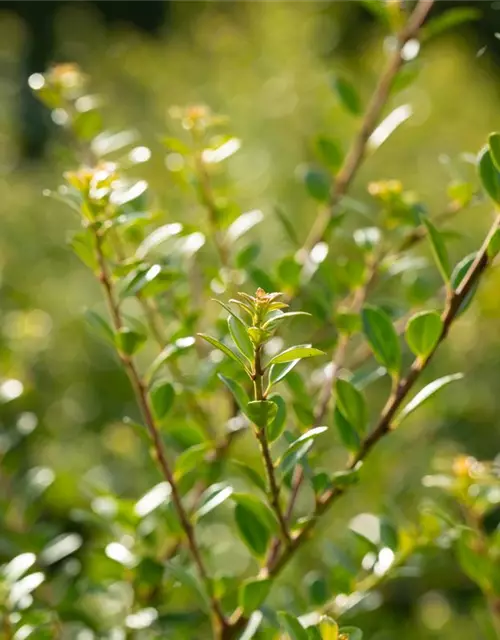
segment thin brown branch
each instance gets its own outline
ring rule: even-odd
[[[397,44],[377,85],[365,112],[360,128],[332,185],[328,206],[320,212],[315,221],[306,240],[303,249],[306,255],[319,242],[323,240],[330,221],[335,214],[340,201],[347,192],[361,165],[366,155],[369,140],[379,121],[380,117],[389,97],[395,78],[405,62],[403,52],[406,43],[417,36],[420,28],[432,7],[435,0],[420,0],[405,26],[397,36]]]
[[[217,599],[214,594],[212,583],[205,566],[196,539],[193,526],[183,505],[179,490],[175,480],[173,472],[169,465],[160,432],[157,426],[150,406],[146,387],[131,357],[119,352],[120,359],[129,378],[151,440],[159,468],[171,488],[172,499],[183,530],[186,536],[189,548],[200,577],[210,597],[215,629],[223,629],[227,626],[227,622]],[[94,228],[95,251],[99,270],[99,277],[113,323],[115,331],[119,331],[123,326],[122,320],[118,303],[115,298],[112,282],[108,272],[102,244],[103,239],[99,230]]]
[[[463,304],[478,282],[491,261],[488,252],[489,243],[493,235],[500,227],[500,215],[498,215],[490,229],[482,246],[464,278],[457,289],[451,293],[441,317],[443,322],[442,332],[432,352],[425,358],[417,357],[413,363],[406,377],[399,382],[389,398],[373,431],[362,441],[359,451],[348,463],[346,470],[354,470],[364,461],[378,442],[390,432],[398,413],[420,375],[427,366],[439,347],[446,338],[452,325],[456,319]],[[346,493],[347,487],[334,486],[317,500],[315,512],[304,527],[291,541],[290,545],[281,552],[261,573],[266,577],[275,578],[287,565],[301,547],[309,540],[318,521],[338,499]],[[230,639],[236,637],[237,633],[245,626],[247,621],[241,611],[237,610],[230,621],[230,626],[223,638]]]

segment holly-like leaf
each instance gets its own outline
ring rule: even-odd
[[[411,317],[406,326],[406,340],[410,348],[415,355],[426,358],[432,352],[438,341],[441,335],[443,327],[443,322],[439,314],[434,311],[424,311],[418,313]]]

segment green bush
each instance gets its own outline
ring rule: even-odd
[[[440,215],[431,215],[419,197],[393,178],[367,184],[373,207],[368,212],[347,194],[362,164],[409,115],[403,106],[382,117],[389,96],[402,87],[416,46],[465,17],[456,9],[422,26],[433,3],[421,0],[409,15],[398,3],[369,3],[392,34],[392,49],[371,100],[364,106],[354,85],[343,76],[332,83],[337,101],[360,125],[346,155],[338,141],[321,134],[314,143],[318,161],[298,172],[305,189],[318,208],[307,237],[302,239],[285,211],[275,212],[291,250],[284,255],[262,256],[258,238],[266,219],[259,209],[242,213],[223,162],[239,150],[241,141],[230,132],[227,120],[203,106],[170,109],[179,136],[164,138],[167,168],[180,194],[195,194],[206,217],[201,224],[187,223],[181,212],[164,212],[136,169],[152,155],[147,147],[135,146],[126,132],[109,133],[103,124],[98,100],[89,92],[87,77],[74,65],[60,65],[30,79],[31,86],[61,126],[82,166],[66,173],[64,185],[49,194],[66,204],[82,224],[70,240],[71,247],[100,283],[108,315],[90,309],[85,316],[106,349],[114,352],[128,377],[138,410],[114,399],[114,417],[134,433],[139,467],[157,467],[160,480],[142,496],[122,497],[97,482],[79,504],[64,511],[72,525],[49,540],[43,526],[1,570],[0,600],[5,638],[82,638],[87,631],[106,638],[269,638],[357,640],[363,633],[349,624],[348,614],[411,561],[416,553],[452,548],[463,570],[480,589],[491,616],[484,633],[500,638],[499,528],[486,523],[499,499],[498,468],[466,456],[439,462],[438,474],[425,476],[423,485],[440,489],[433,502],[423,504],[418,520],[409,524],[383,514],[361,513],[348,524],[337,520],[335,527],[350,530],[344,547],[329,550],[336,557],[319,563],[284,597],[273,599],[273,590],[307,543],[313,545],[324,515],[360,483],[371,483],[363,464],[374,449],[444,387],[465,385],[462,373],[446,373],[420,383],[437,351],[471,304],[476,291],[500,249],[500,219],[496,211],[479,247],[453,264],[448,248],[457,214],[489,199],[494,210],[500,205],[500,134],[492,134],[477,160],[479,180],[453,181],[447,188],[447,206]],[[15,379],[2,384],[2,395],[16,397]],[[421,245],[426,243],[434,263],[422,262]]]

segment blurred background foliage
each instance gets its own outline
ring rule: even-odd
[[[47,571],[65,575],[43,594],[47,602],[57,601],[59,588],[71,589],[71,577],[83,570],[90,585],[119,574],[113,560],[104,558],[107,509],[122,509],[125,522],[134,503],[159,480],[138,432],[122,418],[138,415],[127,382],[111,350],[90,331],[83,318],[84,307],[103,309],[97,284],[67,246],[67,236],[79,225],[63,205],[41,196],[44,189],[58,186],[62,172],[76,164],[60,132],[53,130],[42,160],[22,158],[17,107],[28,34],[17,14],[6,9],[0,15],[0,178],[1,200],[0,233],[0,564],[23,552],[39,553],[61,534],[76,533],[83,541],[68,560],[48,564]],[[302,242],[318,209],[299,179],[304,163],[315,162],[314,140],[319,132],[337,138],[346,149],[359,121],[342,110],[331,88],[336,73],[353,80],[365,105],[384,63],[384,32],[358,2],[169,3],[168,21],[154,38],[122,22],[107,30],[95,6],[77,2],[64,4],[55,17],[54,61],[75,60],[92,79],[92,87],[102,98],[106,126],[115,131],[133,130],[137,143],[151,148],[152,158],[136,170],[150,183],[154,206],[167,221],[188,222],[210,234],[209,226],[193,192],[176,177],[176,158],[166,154],[162,140],[179,132],[169,113],[170,106],[203,103],[229,117],[232,132],[242,140],[242,149],[227,161],[227,194],[241,212],[261,208],[266,219],[251,234],[261,246],[258,267],[273,274],[276,258],[292,252],[275,209],[285,211]],[[500,444],[498,378],[500,374],[499,271],[492,271],[485,280],[474,303],[432,365],[428,378],[464,369],[467,381],[446,391],[416,415],[402,432],[385,442],[365,465],[366,481],[320,525],[321,543],[307,545],[272,593],[274,608],[293,607],[299,614],[310,605],[324,567],[343,573],[338,544],[347,540],[349,520],[361,511],[389,515],[403,526],[417,520],[421,502],[433,493],[420,482],[442,459],[465,451],[480,458],[493,458]],[[467,25],[430,41],[410,66],[418,77],[392,97],[387,110],[408,103],[414,113],[364,165],[350,194],[369,218],[374,203],[365,186],[371,181],[396,178],[426,204],[432,216],[446,209],[448,183],[472,173],[461,153],[476,154],[490,130],[499,129],[499,84],[494,52],[494,22]],[[406,571],[352,613],[348,622],[360,626],[371,640],[482,638],[484,606],[479,593],[446,549],[419,553]],[[448,243],[456,261],[478,244],[487,229],[489,207],[485,204],[459,214],[454,227],[460,234]],[[217,545],[216,570],[230,579],[245,567],[245,553],[226,546],[227,524],[213,523],[203,526],[202,545]],[[82,616],[120,615],[123,583],[118,583],[115,599],[100,600],[96,588],[80,595]],[[181,612],[186,602],[175,593],[167,597]],[[498,3],[465,3],[500,13]],[[250,456],[246,438],[239,443],[241,455]],[[420,276],[412,270],[405,275],[408,282]],[[187,418],[176,415],[179,432]]]

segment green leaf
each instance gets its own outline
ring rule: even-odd
[[[259,223],[265,218],[261,210],[252,210],[241,215],[230,225],[226,233],[227,240],[231,243],[233,243]]]
[[[269,372],[269,387],[273,386],[283,379],[284,379],[287,374],[300,362],[300,358],[281,364],[277,364],[271,365]]]
[[[238,269],[244,269],[250,264],[259,256],[261,249],[260,245],[256,243],[252,243],[239,250],[235,257],[235,264]]]
[[[300,623],[298,619],[285,612],[279,612],[278,617],[279,621],[282,628],[288,635],[291,640],[308,640],[308,636],[307,632],[304,628]]]
[[[398,335],[389,317],[385,312],[378,308],[370,306],[366,306],[361,313],[363,329],[365,334],[376,359],[394,375],[398,375],[401,365],[401,353]]]
[[[268,399],[277,405],[277,413],[273,420],[267,424],[266,431],[268,441],[271,443],[278,439],[281,435],[284,429],[286,421],[286,404],[282,397],[276,394],[275,394]]]
[[[281,209],[280,207],[275,207],[274,211],[285,232],[286,235],[294,247],[300,247],[302,244],[292,224],[286,215]]]
[[[395,420],[394,425],[397,426],[406,418],[418,408],[438,391],[452,382],[460,380],[465,376],[461,373],[448,375],[433,381],[427,385],[408,403]]]
[[[234,514],[235,520],[239,534],[243,541],[252,552],[259,557],[263,557],[267,550],[272,535],[276,530],[276,522],[272,513],[266,505],[254,496],[247,494],[233,494],[233,499],[236,503]]]
[[[148,369],[145,378],[148,382],[152,380],[159,369],[170,359],[185,350],[192,347],[195,343],[195,338],[192,336],[186,336],[179,338],[172,343],[167,345],[155,359]]]
[[[500,229],[497,229],[493,234],[490,239],[488,245],[487,251],[489,260],[493,260],[497,256],[500,251]]]
[[[236,401],[240,409],[243,413],[247,413],[247,406],[249,402],[249,398],[246,392],[240,384],[233,380],[219,373],[218,377],[225,385],[229,389]]]
[[[349,422],[341,412],[337,405],[334,410],[334,420],[342,443],[350,452],[356,452],[360,446],[360,438],[356,429]]]
[[[272,585],[272,580],[268,579],[248,579],[240,585],[239,594],[239,604],[242,609],[245,616],[248,616],[259,608],[268,595]]]
[[[175,394],[174,388],[170,382],[160,382],[151,389],[150,394],[152,407],[156,418],[160,420],[165,417],[173,405]]]
[[[126,327],[122,327],[115,335],[116,345],[120,352],[127,355],[133,355],[143,346],[146,341],[146,336],[130,329]]]
[[[340,630],[341,637],[346,635],[346,640],[363,640],[363,634],[360,629],[356,627],[349,626],[347,627],[341,627]]]
[[[432,352],[438,341],[441,335],[443,327],[443,322],[439,314],[435,311],[423,311],[412,316],[409,320],[406,327],[406,340],[410,348],[415,355],[426,358]]]
[[[267,490],[266,483],[264,479],[260,473],[256,470],[245,463],[238,460],[230,460],[230,465],[249,479],[255,486],[265,494],[266,494]]]
[[[267,366],[271,365],[285,363],[293,361],[293,360],[307,358],[316,356],[325,355],[323,351],[312,347],[309,343],[302,345],[297,345],[289,348],[273,357],[269,362]]]
[[[112,329],[106,320],[105,320],[97,313],[91,310],[86,310],[84,316],[88,324],[98,336],[114,345],[115,343],[113,330]]]
[[[490,134],[488,140],[489,151],[491,159],[497,171],[500,171],[500,133],[496,132]]]
[[[491,154],[488,147],[486,146],[481,151],[478,158],[478,167],[479,175],[483,188],[489,196],[496,204],[500,204],[500,173],[493,162]]]
[[[353,469],[337,472],[332,475],[331,480],[332,484],[336,487],[342,488],[356,484],[359,482],[359,468]]]
[[[322,202],[328,202],[330,195],[331,181],[327,175],[321,171],[309,168],[304,171],[303,180],[309,195],[316,200]]]
[[[254,357],[254,348],[247,331],[247,327],[241,320],[236,318],[236,316],[232,315],[228,319],[228,323],[229,331],[234,342],[239,351],[246,357],[249,362],[252,362]]]
[[[341,104],[347,111],[356,116],[362,115],[362,105],[358,94],[353,84],[344,78],[340,77],[336,77],[333,83],[333,87]]]
[[[362,435],[366,430],[368,417],[366,403],[362,394],[351,382],[343,379],[338,379],[336,385],[336,402],[339,410],[350,424],[355,428],[358,433]]]
[[[426,228],[431,245],[434,258],[441,274],[445,282],[448,283],[450,279],[451,269],[448,255],[442,235],[436,228],[427,218],[423,217],[422,222]]]
[[[321,636],[321,640],[338,640],[339,636],[339,628],[337,623],[332,619],[326,616],[323,616],[319,624],[319,629]]]
[[[334,171],[337,171],[340,167],[342,163],[344,154],[342,148],[338,142],[323,136],[319,136],[316,141],[316,150],[321,160],[330,168]]]
[[[317,437],[328,430],[328,426],[319,426],[310,429],[304,433],[290,444],[284,453],[283,457],[291,453],[296,450],[304,443]]]
[[[205,460],[207,452],[211,450],[211,444],[207,442],[204,442],[190,447],[184,451],[176,458],[174,471],[176,479],[180,478],[197,467],[201,463]]]
[[[191,573],[174,561],[165,563],[167,574],[170,574],[181,584],[196,594],[203,609],[207,614],[210,610],[210,601],[204,589],[197,578]]]
[[[209,343],[213,346],[221,351],[227,356],[242,366],[246,369],[246,364],[242,356],[238,352],[238,354],[233,351],[228,347],[218,340],[206,334],[198,333],[197,335]]]
[[[433,37],[462,24],[480,19],[482,15],[481,11],[472,7],[455,7],[445,11],[440,15],[430,20],[424,25],[420,31],[420,38],[422,42],[426,41]]]
[[[301,316],[311,316],[310,313],[299,311],[294,312],[283,312],[266,321],[263,327],[264,330],[268,330],[278,323],[284,320],[287,320],[292,317]]]
[[[269,400],[260,400],[256,401],[252,401],[247,404],[246,410],[246,414],[255,425],[260,428],[265,428],[268,424],[274,420],[277,414],[278,410],[277,404]]]
[[[454,291],[456,291],[468,273],[477,256],[476,251],[475,253],[470,254],[461,260],[454,268],[451,278],[451,285]],[[479,284],[479,280],[476,281],[465,298],[460,307],[458,313],[461,314],[468,308],[472,301]]]
[[[233,491],[232,487],[221,483],[222,484],[217,484],[210,487],[205,491],[200,501],[200,505],[195,514],[195,519],[198,520],[206,515],[222,504],[224,502],[233,495]]]

